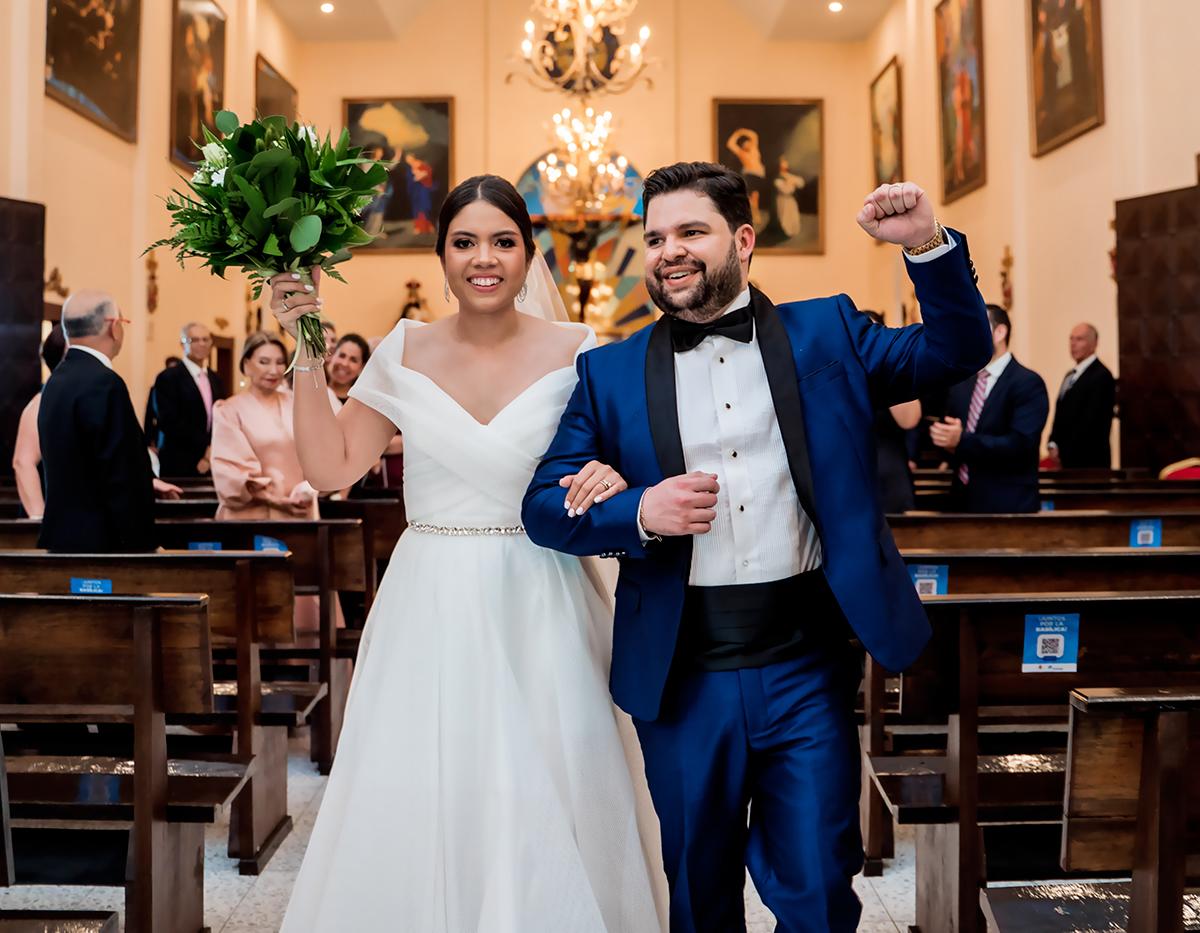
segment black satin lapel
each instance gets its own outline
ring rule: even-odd
[[[657,460],[665,478],[686,473],[685,462],[679,428],[673,348],[670,337],[669,320],[664,316],[654,326],[648,342],[645,370],[645,381],[649,424]]]
[[[772,302],[756,289],[752,289],[752,301],[757,339],[797,495],[805,511],[821,530],[814,505],[815,499],[803,410],[790,338]]]

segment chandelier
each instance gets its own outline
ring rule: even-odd
[[[553,115],[556,148],[536,164],[548,187],[562,201],[572,205],[576,215],[602,212],[607,197],[623,192],[628,161],[623,154],[613,157],[606,147],[613,115],[608,110],[598,115],[592,107],[587,107],[580,116],[574,115],[569,107]]]
[[[651,32],[645,25],[640,28],[637,41],[627,45],[622,43],[626,20],[636,8],[637,0],[534,0],[531,19],[525,22],[525,37],[521,45],[522,55],[531,70],[524,75],[534,86],[546,90],[558,90],[585,99],[596,93],[624,93],[641,79],[649,62],[644,53]]]

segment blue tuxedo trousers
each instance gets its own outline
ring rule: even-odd
[[[863,865],[858,816],[860,768],[853,704],[861,673],[857,654],[844,645],[818,647],[799,658],[759,668],[714,672],[679,669],[669,679],[661,713],[655,721],[634,720],[642,747],[650,791],[661,823],[664,865],[671,889],[670,933],[744,933],[743,888],[747,866],[760,896],[778,919],[777,933],[848,933],[857,927],[862,909],[851,882]]]

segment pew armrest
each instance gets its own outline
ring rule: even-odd
[[[1073,690],[1070,697],[1071,706],[1083,712],[1144,713],[1163,711],[1200,711],[1200,688],[1193,686],[1175,686],[1152,688],[1084,688]]]

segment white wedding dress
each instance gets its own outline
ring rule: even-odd
[[[635,786],[607,686],[611,630],[611,605],[577,558],[539,548],[523,534],[438,534],[409,527],[397,545],[366,624],[335,762],[282,928],[285,932],[332,931],[430,933],[660,933],[655,901],[661,868],[648,869],[637,812],[647,799],[639,766]],[[421,324],[403,319],[373,355],[350,395],[386,416],[402,430],[405,442],[405,500],[411,525],[502,529],[519,525],[522,496],[577,380],[573,366],[549,373],[528,387],[487,424],[480,424],[427,376],[402,366],[405,331]],[[583,351],[594,345],[595,337],[584,325],[561,324],[579,330]]]

